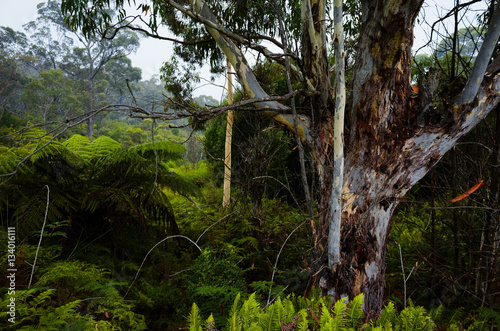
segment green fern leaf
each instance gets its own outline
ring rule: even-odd
[[[170,160],[181,159],[183,154],[187,151],[184,146],[180,144],[175,143],[168,141],[159,141],[154,143],[150,143],[134,146],[128,149],[131,151],[139,154],[145,158],[150,159],[154,159],[157,157],[162,162]]]
[[[242,319],[243,324],[242,325],[243,330],[250,329],[251,325],[258,321],[259,316],[260,304],[256,301],[255,296],[255,292],[249,296],[249,297],[243,304],[240,310],[240,315]]]
[[[188,318],[189,320],[188,326],[190,331],[202,331],[202,325],[201,318],[199,314],[199,309],[195,302],[193,303],[191,311]]]
[[[104,136],[100,136],[89,145],[89,147],[92,151],[92,157],[100,157],[105,156],[112,152],[117,151],[122,149],[121,145],[115,140],[111,138]]]
[[[334,307],[334,311],[335,317],[333,320],[332,326],[334,331],[337,330],[341,330],[346,327],[347,323],[346,309],[347,305],[344,298],[336,302]],[[323,319],[323,314],[322,317]]]
[[[381,315],[376,324],[377,325],[385,328],[386,327],[391,326],[392,329],[392,323],[394,323],[396,316],[396,310],[394,304],[391,302],[389,302],[384,309]]]
[[[91,142],[89,138],[78,134],[75,134],[62,143],[67,149],[87,160],[93,156],[93,152],[91,146]]]
[[[209,330],[215,330],[215,322],[212,312],[208,318],[207,317],[206,324],[206,329]]]
[[[227,330],[230,331],[240,331],[242,330],[242,326],[240,314],[240,310],[239,303],[241,298],[240,293],[238,293],[234,301],[230,312],[227,326]]]
[[[267,307],[264,313],[260,314],[259,323],[262,329],[270,331],[272,330],[276,330],[280,328],[281,319],[279,316],[279,309],[283,310],[283,306],[279,297],[274,303]]]
[[[361,295],[356,296],[348,306],[346,310],[347,324],[347,326],[357,329],[362,323],[361,319],[364,317],[363,309],[362,308],[363,298],[363,294],[359,294]]]
[[[284,301],[283,299],[283,304],[284,310],[283,323],[287,324],[293,321],[296,315],[296,311],[292,300],[289,298],[291,297],[287,297]]]
[[[296,327],[295,330],[298,331],[307,331],[309,326],[307,318],[307,310],[305,309],[303,309],[299,311],[300,316]]]

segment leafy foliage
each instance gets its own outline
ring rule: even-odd
[[[170,170],[163,162],[180,158],[184,150],[183,146],[168,142],[158,142],[154,144],[146,144],[124,149],[113,139],[103,136],[91,141],[85,137],[76,135],[62,143],[55,141],[31,156],[29,160],[21,165],[16,174],[5,180],[3,184],[5,188],[0,195],[0,201],[9,205],[14,217],[13,221],[26,231],[32,231],[41,227],[46,203],[46,193],[43,189],[45,185],[49,185],[51,193],[48,217],[49,222],[71,218],[76,219],[76,213],[84,214],[90,211],[93,221],[102,218],[121,220],[116,212],[128,215],[143,222],[147,219],[161,223],[168,227],[169,232],[176,233],[177,229],[171,205],[163,190],[168,189],[181,194],[200,196],[198,188]],[[32,128],[19,133],[21,145],[1,150],[0,168],[3,173],[14,172],[17,164],[35,148],[49,141],[50,137],[39,128]],[[111,209],[115,209],[115,217],[108,213]]]
[[[356,297],[349,305],[343,300],[337,301],[333,306],[327,298],[318,298],[314,293],[310,298],[298,298],[292,295],[282,300],[279,298],[271,304],[263,308],[256,298],[254,293],[241,303],[240,295],[236,296],[230,313],[227,319],[227,330],[278,330],[286,327],[295,330],[408,330],[432,330],[435,326],[422,307],[409,307],[397,315],[393,303],[388,303],[378,321],[365,324],[362,307],[362,295]],[[195,321],[190,317],[189,328],[199,324],[199,318]],[[193,304],[191,315],[198,314],[197,306]]]

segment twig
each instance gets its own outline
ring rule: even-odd
[[[397,241],[396,243],[399,248],[400,257],[402,273],[403,273],[404,291],[404,308],[406,308],[406,293],[407,295],[406,288],[406,278],[404,269],[402,253],[401,246]]]
[[[124,298],[126,297],[137,278],[147,258],[152,251],[159,245],[165,241],[169,239],[176,238],[183,238],[189,241],[195,245],[200,252],[202,251],[198,244],[189,238],[185,236],[181,235],[173,235],[165,238],[160,241],[153,246],[148,252],[144,258],[135,276],[128,289],[123,297]]]
[[[281,246],[280,250],[276,258],[276,261],[274,265],[273,270],[270,287],[268,296],[267,305],[271,304],[270,303],[271,294],[272,288],[272,283],[273,283],[276,270],[276,269],[280,255],[284,247],[288,240],[296,230],[297,230],[302,226],[304,225],[305,221],[304,221],[295,228],[287,237]]]
[[[42,226],[40,237],[35,256],[34,262],[32,266],[32,269],[29,282],[28,285],[28,290],[31,286],[32,280],[36,263],[38,255],[42,240],[43,236],[44,229],[46,222],[48,213],[50,198],[50,190],[48,185],[44,185],[47,189],[47,199],[46,208],[43,225]]]

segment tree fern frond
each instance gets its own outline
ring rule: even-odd
[[[174,192],[186,196],[194,196],[199,198],[203,197],[199,188],[192,182],[187,180],[181,176],[174,172],[168,170],[168,168],[164,164],[160,164],[158,168],[158,183],[164,187],[169,189]]]
[[[14,137],[15,140],[20,141],[23,145],[40,146],[46,143],[51,139],[52,135],[47,135],[47,131],[40,127],[32,126],[32,123],[28,122],[27,127],[15,132]]]
[[[66,148],[76,154],[83,158],[88,160],[88,159],[92,158],[93,154],[92,148],[91,146],[91,142],[89,138],[78,134],[74,134],[68,139],[62,143]]]
[[[100,157],[105,156],[112,152],[122,149],[121,145],[115,140],[111,138],[104,136],[99,136],[96,140],[92,141],[89,147],[92,151],[92,157]]]
[[[154,159],[156,156],[161,161],[173,160],[182,158],[182,155],[186,150],[184,146],[180,144],[175,143],[168,141],[160,141],[153,143],[142,144],[129,148],[130,152],[135,152],[148,159]]]

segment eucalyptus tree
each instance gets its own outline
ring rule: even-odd
[[[45,63],[44,69],[61,69],[69,76],[85,82],[85,89],[87,93],[85,110],[88,115],[98,106],[98,94],[102,93],[106,95],[110,94],[110,88],[114,91],[125,88],[125,80],[138,81],[141,77],[140,69],[132,67],[128,55],[136,51],[139,46],[139,36],[134,31],[126,31],[117,34],[113,40],[102,39],[97,37],[86,36],[79,32],[71,30],[64,21],[61,11],[60,0],[49,0],[38,5],[38,16],[36,20],[28,23],[25,28],[32,33],[32,53]],[[94,118],[89,115],[87,122],[87,136],[92,136],[94,128]],[[115,79],[119,79],[121,83],[117,84]],[[122,70],[116,68],[118,65]]]
[[[349,89],[343,151],[335,150],[339,142],[334,128],[336,120],[334,103],[341,96],[334,91],[331,81],[333,71],[337,76],[342,73],[331,67],[328,60],[328,44],[339,42],[334,36],[329,15],[333,2],[325,0],[253,1],[192,0],[180,2],[172,0],[153,1],[129,0],[64,0],[62,7],[67,23],[90,36],[97,34],[110,37],[106,29],[137,28],[127,23],[126,4],[142,11],[141,18],[149,27],[143,29],[150,36],[174,42],[176,53],[186,61],[200,64],[209,59],[214,71],[222,71],[226,57],[234,69],[247,99],[233,106],[247,108],[250,103],[277,122],[295,132],[300,142],[308,147],[315,161],[320,186],[317,190],[317,214],[313,227],[313,244],[312,275],[324,292],[334,297],[364,295],[364,310],[373,317],[380,312],[384,287],[385,257],[393,213],[400,200],[441,158],[457,141],[489,113],[500,102],[499,57],[489,66],[500,32],[500,11],[496,8],[467,84],[457,94],[448,96],[449,107],[438,109],[430,108],[434,91],[430,90],[413,97],[411,91],[411,55],[414,25],[425,0],[361,0],[359,35],[356,42],[353,80]],[[285,66],[293,81],[293,91],[284,96],[269,95],[257,80],[245,55],[246,48]],[[343,185],[340,199],[333,193],[334,175],[333,165],[335,156],[344,153]],[[172,118],[172,114],[142,110],[136,117]],[[341,214],[340,232],[329,238],[330,224],[340,221],[334,217]],[[175,37],[158,35],[158,26],[166,24]],[[280,101],[294,97],[300,101],[295,110]],[[436,112],[440,120],[429,123],[420,120],[431,112]],[[119,9],[121,22],[113,21],[108,9]],[[224,110],[220,107],[200,112],[200,116]],[[338,214],[332,207],[340,202],[342,210]],[[193,116],[193,112],[183,111],[177,116]],[[280,24],[284,30],[277,39]],[[334,258],[326,251],[340,254]]]

